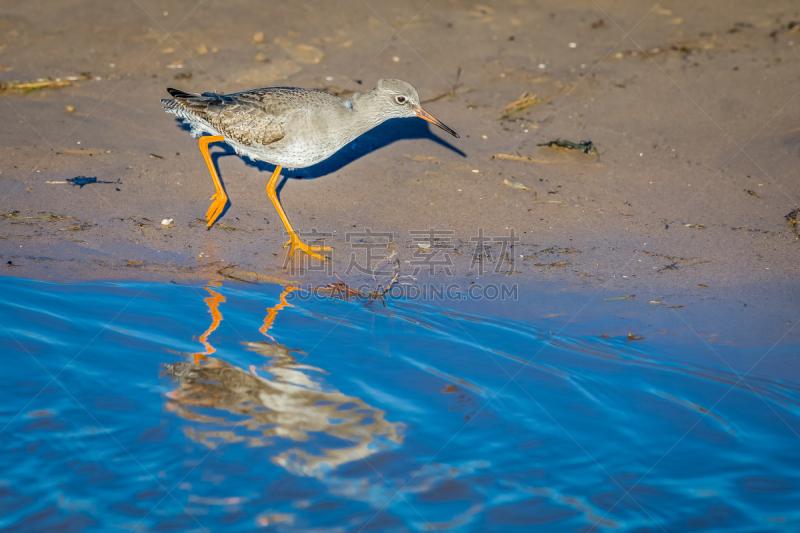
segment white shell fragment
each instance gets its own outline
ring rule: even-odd
[[[526,190],[530,190],[531,189],[522,183],[513,179],[505,178],[503,182],[506,186],[513,188]]]

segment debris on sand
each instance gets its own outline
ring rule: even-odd
[[[735,22],[734,26],[727,31],[728,34],[738,33],[746,29],[753,29],[753,24],[745,22]]]
[[[778,35],[783,31],[787,31],[791,33],[796,33],[800,32],[800,21],[791,21],[786,24],[785,29],[782,23],[779,28],[771,32],[769,35],[775,41]]]
[[[78,176],[74,178],[69,178],[64,181],[47,181],[46,184],[72,184],[73,186],[78,185],[81,189],[84,185],[93,184],[120,184],[121,182],[119,178],[117,181],[100,181],[95,177]]]
[[[35,219],[58,220],[70,220],[76,218],[73,216],[64,216],[53,214],[41,216],[20,216],[18,211],[14,211],[5,215],[0,215],[0,218],[7,219]]]
[[[561,262],[543,263],[534,263],[533,266],[538,267],[566,267],[568,263],[565,261],[559,261]]]
[[[0,82],[0,93],[5,92],[22,92],[25,94],[41,89],[52,88],[60,88],[73,85],[74,81],[90,80],[93,77],[88,73],[83,73],[77,76],[71,76],[63,78],[40,78],[34,81],[21,83],[16,81],[6,82]]]
[[[162,218],[161,225],[164,226],[168,226],[173,223],[173,219],[171,218],[164,218],[163,220]]]
[[[531,157],[517,155],[511,154],[498,153],[493,155],[492,158],[497,159],[515,161],[523,162],[540,163],[553,163],[553,161],[549,161],[531,158]]]
[[[613,298],[604,299],[603,301],[612,301],[623,300],[634,299],[635,297],[635,295],[628,295],[630,296],[626,296]]]
[[[695,52],[699,52],[712,49],[716,47],[715,43],[711,42],[702,45],[692,44],[680,44],[662,47],[656,47],[646,50],[631,50],[624,52],[617,52],[607,57],[614,59],[620,59],[628,57],[638,57],[644,59],[650,58],[654,56],[671,52],[679,52],[685,55]]]
[[[240,228],[224,224],[225,223],[217,223],[213,225],[226,231],[227,232],[236,231],[240,231],[241,229]]]
[[[446,98],[450,97],[455,96],[457,90],[459,85],[459,81],[462,70],[462,68],[458,67],[455,78],[455,81],[450,90],[437,96],[420,102],[422,104],[434,102]]]
[[[629,343],[632,341],[640,341],[645,339],[645,337],[635,335],[629,332],[627,335],[627,342]]]
[[[59,231],[83,231],[87,230],[90,226],[89,222],[85,222],[78,224],[74,224],[71,226],[67,228],[60,228]]]
[[[569,248],[560,248],[556,246],[551,246],[551,247],[535,252],[529,256],[521,256],[524,261],[536,259],[539,254],[567,254],[580,253],[580,250]],[[563,261],[562,262],[548,263],[535,263],[534,266],[567,266],[567,262]]]
[[[495,120],[503,120],[508,118],[515,114],[527,109],[540,102],[537,98],[537,94],[532,94],[526,91],[515,101],[505,106],[502,114]]]
[[[760,199],[760,196],[757,195],[757,193],[751,190],[747,189],[745,189],[745,193],[746,192],[750,195]]]
[[[334,276],[340,281],[333,283],[328,283],[326,286],[310,288],[314,293],[334,298],[350,301],[351,298],[356,299],[366,299],[368,304],[380,299],[385,308],[385,296],[398,281],[400,274],[399,262],[396,261],[392,278],[385,284],[378,282],[373,290],[367,291],[350,287],[334,272]]]
[[[556,140],[544,143],[537,144],[537,146],[546,146],[550,147],[555,146],[571,149],[575,149],[579,150],[585,154],[598,153],[596,148],[591,141],[581,141],[577,143],[571,141],[560,139],[556,139]]]
[[[532,94],[528,92],[523,92],[519,99],[505,106],[503,114],[496,118],[497,121],[508,119],[513,115],[525,110],[536,104],[544,103],[554,97],[576,84],[576,82],[566,84],[556,81],[556,91],[538,99],[537,94]],[[535,78],[532,82],[536,83],[545,80],[542,78]],[[544,68],[543,63],[539,68]]]
[[[512,188],[525,190],[530,191],[531,189],[522,183],[512,178],[510,179],[506,177],[503,181],[504,185]]]
[[[799,208],[792,211],[786,215],[787,224],[794,232],[800,239],[800,208]]]
[[[658,274],[667,270],[678,270],[678,261],[675,261],[659,269],[657,269]]]
[[[349,287],[343,282],[338,282],[334,283],[330,283],[323,287],[315,287],[312,289],[315,293],[338,299],[348,300],[351,298],[368,298],[369,294],[363,291]]]
[[[217,222],[212,226],[207,228],[209,231],[213,227],[217,227],[222,229],[227,232],[236,231],[240,231],[241,228],[236,227]],[[207,219],[196,218],[197,221],[207,225]]]
[[[314,293],[345,300],[349,300],[351,297],[356,298],[368,298],[372,299],[372,294],[358,289],[350,288],[335,272],[333,273],[339,281],[334,283],[328,283],[326,286],[310,288]]]
[[[81,188],[85,185],[90,184],[120,184],[121,182],[119,178],[115,181],[105,181],[99,180],[95,177],[78,176],[74,178],[68,178],[66,181],[74,186],[77,185]]]

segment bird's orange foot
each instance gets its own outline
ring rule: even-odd
[[[284,247],[290,246],[289,257],[293,257],[295,250],[301,250],[310,256],[324,260],[328,259],[324,256],[315,252],[314,250],[324,251],[331,250],[331,247],[325,246],[310,246],[302,242],[295,232],[289,232],[290,238],[285,244]]]
[[[220,216],[228,200],[227,196],[224,191],[219,191],[211,197],[213,201],[206,214],[207,227],[211,227],[216,219]]]

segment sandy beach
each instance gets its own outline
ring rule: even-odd
[[[468,304],[494,312],[577,321],[605,316],[651,320],[708,338],[798,340],[797,305],[800,288],[798,228],[786,220],[800,205],[798,64],[800,57],[800,8],[788,0],[702,4],[611,2],[468,3],[462,2],[283,3],[253,9],[251,2],[103,2],[84,0],[9,4],[0,11],[0,211],[0,253],[3,275],[50,280],[206,280],[228,275],[255,282],[281,280],[317,285],[343,280],[353,286],[400,283],[519,287],[515,306],[490,298]],[[284,230],[264,190],[273,167],[242,159],[220,143],[211,149],[231,202],[215,226],[207,230],[203,219],[214,189],[196,142],[181,123],[160,108],[166,87],[227,93],[268,86],[315,87],[344,96],[370,90],[380,78],[402,78],[416,87],[425,108],[462,135],[456,140],[419,119],[393,120],[359,138],[329,160],[314,167],[285,172],[278,192],[294,227],[335,247],[329,265],[310,264],[304,256],[287,263]],[[559,139],[593,144],[590,153],[545,144]],[[99,180],[81,187],[65,181],[81,176]]]
[[[800,9],[800,1],[453,0],[257,2],[253,0],[40,0],[0,4],[0,341],[5,365],[0,400],[0,531],[451,532],[799,531],[797,442],[800,435]],[[317,89],[347,99],[389,77],[415,86],[423,108],[460,135],[459,139],[419,118],[389,119],[315,166],[281,172],[276,194],[303,242],[333,247],[325,261],[284,249],[288,234],[272,202],[274,165],[243,159],[224,143],[211,144],[211,155],[230,202],[210,229],[205,218],[216,187],[190,128],[161,107],[168,89],[225,94],[275,86]],[[326,95],[311,93],[347,125],[399,104],[396,91],[352,101],[352,116]],[[390,81],[407,93],[406,115],[420,113],[413,92]]]

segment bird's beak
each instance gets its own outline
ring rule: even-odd
[[[450,128],[440,121],[428,113],[420,107],[416,111],[416,116],[425,120],[433,124],[442,129],[456,138],[460,138],[458,134]]]

